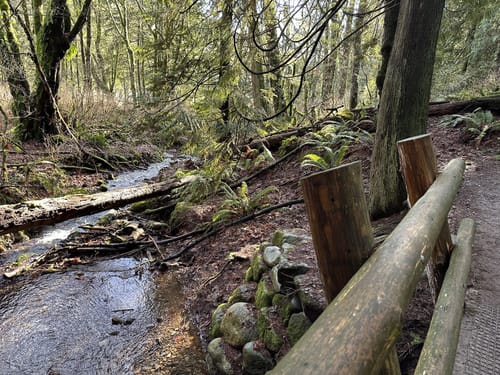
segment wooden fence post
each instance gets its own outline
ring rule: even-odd
[[[424,195],[427,190],[437,177],[437,164],[436,159],[432,145],[430,134],[424,134],[399,141],[397,145],[399,153],[401,168],[407,190],[409,206],[413,206],[420,197]],[[426,271],[433,299],[436,302],[443,282],[453,245],[447,219],[443,226],[439,237],[436,243],[430,260],[426,268]]]
[[[327,301],[331,302],[370,255],[373,243],[373,233],[366,204],[362,183],[360,162],[356,162],[315,174],[302,179],[301,183],[312,236],[319,268]]]
[[[355,162],[306,177],[301,182],[314,245],[319,268],[327,301],[332,301],[371,254],[374,241],[372,229],[363,188],[360,162]],[[382,373],[390,375],[401,374],[395,347],[385,359]]]
[[[400,223],[364,264],[334,300],[269,374],[274,375],[300,374],[305,375],[331,375],[372,374],[390,354],[402,328],[402,319],[441,230],[462,180],[465,164],[462,159],[454,159],[449,163],[426,193],[405,216]]]

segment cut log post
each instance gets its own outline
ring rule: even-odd
[[[34,228],[45,225],[49,225],[61,222],[71,218],[87,215],[106,210],[112,208],[121,207],[134,202],[158,196],[169,194],[173,190],[182,186],[190,182],[193,178],[188,178],[180,180],[171,180],[158,183],[134,187],[87,195],[79,194],[55,198],[49,198],[21,203],[0,206],[0,235],[22,230]]]
[[[435,180],[437,175],[437,164],[435,154],[433,148],[430,134],[424,134],[399,141],[397,145],[399,153],[401,168],[405,183],[408,195],[408,202],[411,207],[422,197]],[[426,271],[433,300],[435,303],[445,275],[453,245],[447,219],[443,226],[430,260],[426,268]]]
[[[332,301],[357,271],[365,260],[370,256],[373,243],[373,233],[367,208],[362,183],[360,162],[356,162],[311,175],[303,179],[301,183],[319,269],[328,303]]]
[[[458,230],[455,248],[451,256],[449,268],[446,274],[422,351],[414,375],[435,374],[452,374],[454,365],[462,318],[466,286],[471,264],[472,246],[475,229],[475,222],[471,219],[463,219]]]
[[[320,273],[326,297],[328,304],[332,301],[371,254],[374,241],[372,229],[363,188],[360,162],[355,162],[309,176],[301,181],[304,198]],[[401,374],[395,347],[384,363],[384,374]]]
[[[306,375],[327,374],[337,375],[368,374],[378,372],[398,337],[401,329],[403,316],[445,221],[462,180],[465,164],[462,159],[454,159],[448,165],[421,199],[417,202],[391,234],[348,283],[341,292],[271,372],[269,374],[302,374]]]

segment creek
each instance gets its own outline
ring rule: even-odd
[[[144,344],[163,320],[184,302],[181,287],[169,285],[167,294],[154,273],[150,271],[145,260],[133,258],[119,258],[98,261],[87,265],[75,265],[63,272],[50,273],[34,277],[23,277],[18,280],[0,282],[0,375],[53,374],[133,374],[134,363],[145,353],[146,348]],[[19,247],[0,255],[0,264],[13,261],[23,253],[41,253],[82,225],[95,223],[105,212],[71,220],[43,229],[38,236]],[[167,157],[163,162],[152,164],[148,169],[125,173],[108,183],[109,190],[136,185],[142,181],[156,176],[161,168],[171,165],[172,159]]]

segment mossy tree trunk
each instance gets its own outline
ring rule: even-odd
[[[11,22],[11,12],[7,0],[0,0],[0,63],[4,72],[11,94],[13,98],[11,109],[14,116],[21,119],[29,112],[30,105],[29,104],[30,86],[25,73],[21,59],[19,47]]]
[[[383,85],[377,124],[370,176],[370,198],[369,205],[371,216],[375,218],[391,214],[400,210],[406,197],[404,186],[399,170],[396,141],[420,134],[425,132],[436,46],[444,4],[444,0],[429,1],[421,0],[402,0],[400,4],[400,12],[392,51],[389,59],[386,76]]]
[[[13,113],[18,119],[20,125],[18,129],[20,137],[25,140],[30,139],[42,140],[45,135],[54,134],[58,132],[56,115],[57,95],[59,84],[60,63],[74,39],[85,23],[90,6],[91,0],[86,0],[80,14],[72,29],[71,26],[71,19],[66,0],[51,0],[47,8],[47,12],[44,22],[40,26],[40,1],[34,1],[34,11],[35,15],[34,26],[36,34],[36,51],[31,51],[38,75],[35,84],[35,88],[32,93],[21,61],[19,45],[10,24],[10,10],[7,0],[0,0],[0,5],[2,17],[2,31],[0,31],[0,48],[9,53],[2,55],[9,59],[8,64],[2,64],[8,80],[11,94],[13,98]],[[27,31],[27,36],[32,46],[35,50],[35,42]],[[18,22],[22,19],[17,16]]]

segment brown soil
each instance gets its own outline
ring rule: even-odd
[[[171,278],[183,286],[186,301],[185,310],[176,312],[176,318],[171,321],[161,323],[157,338],[146,344],[150,348],[149,355],[138,365],[137,373],[175,374],[204,373],[203,353],[198,350],[200,346],[204,349],[208,343],[208,329],[212,312],[243,280],[250,261],[244,256],[233,260],[228,260],[228,255],[245,247],[269,241],[275,230],[282,229],[300,228],[308,230],[308,223],[303,204],[277,210],[248,222],[233,226],[202,242],[187,252],[174,264],[165,265]],[[456,232],[458,221],[465,217],[472,217],[478,221],[479,227],[476,237],[474,259],[471,280],[471,291],[480,289],[488,292],[480,295],[499,299],[500,292],[494,284],[500,274],[500,259],[495,253],[500,244],[499,235],[500,219],[498,214],[500,198],[500,162],[493,159],[500,151],[497,135],[488,140],[478,150],[473,143],[462,143],[462,130],[457,128],[445,128],[437,124],[438,119],[431,119],[429,126],[440,167],[453,158],[460,157],[466,159],[467,167],[463,188],[450,215],[451,232]],[[418,358],[431,316],[433,307],[427,284],[424,279],[418,286],[413,300],[406,314],[403,333],[397,345],[402,367],[403,374],[410,374]],[[300,168],[300,154],[262,174],[249,183],[250,190],[255,191],[271,185],[277,186],[279,191],[270,195],[272,204],[283,203],[301,197],[299,179],[307,172]],[[220,200],[215,199],[191,210],[184,218],[184,223],[192,223],[179,229],[185,231],[191,230],[196,222],[208,221]],[[351,150],[346,161],[361,160],[366,187],[368,180],[370,145],[356,145]],[[387,233],[400,219],[401,214],[374,224],[378,231]],[[297,255],[315,267],[314,249],[310,248],[301,248]],[[172,254],[188,244],[188,240],[161,248],[163,254]],[[96,186],[95,177],[81,177],[88,176],[81,173],[74,178],[81,181],[77,186]],[[318,280],[316,268],[311,274]]]

